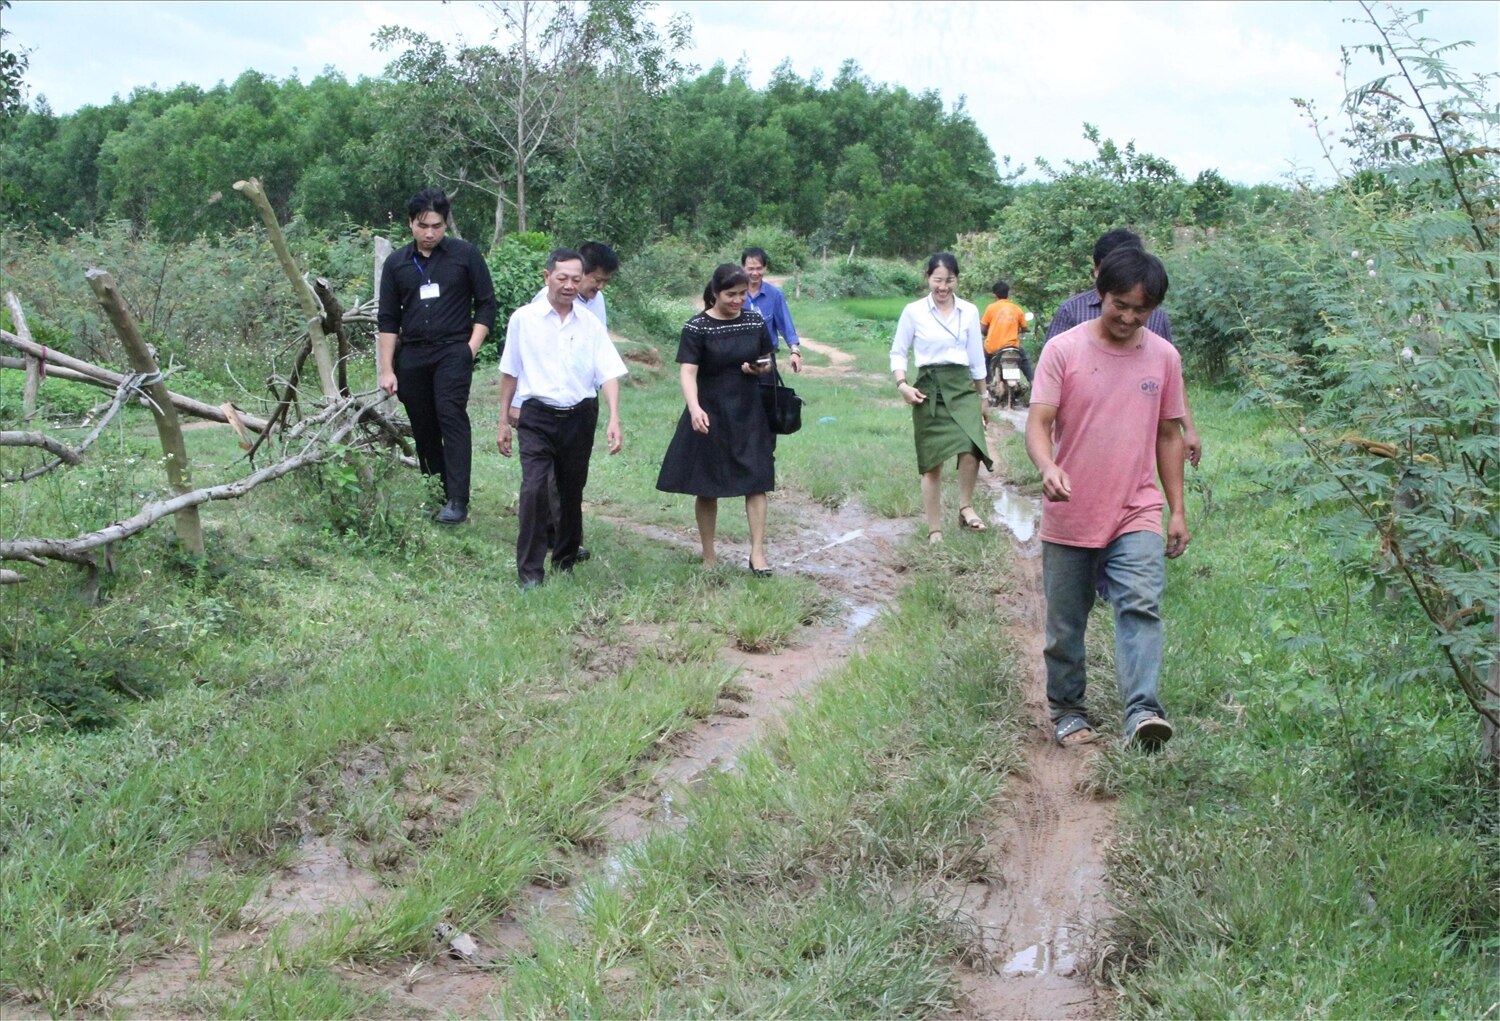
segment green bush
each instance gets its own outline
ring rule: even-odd
[[[505,235],[486,257],[491,272],[498,304],[494,343],[488,343],[481,349],[479,362],[498,362],[509,317],[518,308],[531,302],[543,284],[547,257],[554,246],[551,236],[542,232],[526,232]]]
[[[721,261],[738,263],[745,248],[756,247],[764,249],[769,257],[768,273],[779,275],[786,275],[809,263],[809,254],[806,242],[786,228],[778,225],[759,225],[747,227],[730,239],[720,251]]]
[[[664,237],[651,243],[622,266],[621,275],[629,274],[630,286],[644,292],[665,297],[700,297],[719,260],[713,255],[695,247],[679,237]]]
[[[856,297],[875,297],[896,294],[916,296],[925,290],[923,273],[909,264],[893,260],[857,259],[841,260],[815,265],[810,271],[802,275],[802,284],[814,298],[825,299]]]

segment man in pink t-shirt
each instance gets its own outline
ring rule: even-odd
[[[1148,315],[1163,302],[1168,283],[1162,262],[1137,247],[1121,247],[1104,259],[1096,277],[1103,313],[1053,338],[1044,348],[1037,367],[1026,433],[1027,449],[1043,480],[1043,578],[1047,601],[1046,662],[1048,701],[1056,739],[1065,747],[1097,739],[1086,714],[1085,631],[1097,580],[1103,581],[1116,621],[1116,677],[1124,707],[1126,741],[1153,750],[1173,734],[1156,694],[1164,646],[1160,601],[1165,582],[1164,559],[1182,555],[1189,542],[1183,497],[1185,451],[1181,422],[1186,410],[1180,355],[1170,343],[1144,327]],[[1163,492],[1169,519],[1163,535]]]

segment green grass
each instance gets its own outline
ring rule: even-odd
[[[1121,898],[1108,936],[1109,960],[1124,1016],[1480,1017],[1494,1010],[1499,923],[1500,855],[1491,820],[1495,788],[1479,767],[1474,717],[1440,681],[1417,679],[1393,690],[1368,680],[1422,647],[1411,607],[1355,596],[1333,569],[1309,519],[1261,487],[1255,463],[1276,437],[1269,419],[1232,406],[1232,395],[1199,390],[1192,401],[1208,449],[1201,469],[1189,471],[1191,551],[1169,567],[1164,701],[1180,728],[1168,754],[1151,760],[1110,750],[1098,759],[1093,783],[1121,795],[1122,834],[1108,866]]]
[[[732,565],[704,573],[689,550],[642,537],[639,526],[692,533],[692,501],[654,490],[658,462],[681,410],[670,336],[657,337],[663,368],[633,367],[623,398],[626,450],[591,462],[587,569],[522,597],[514,580],[516,463],[493,453],[494,385],[475,386],[476,514],[464,528],[442,533],[423,519],[433,494],[409,473],[389,474],[353,504],[335,505],[327,479],[309,473],[205,511],[211,554],[195,565],[173,552],[166,527],[122,545],[92,607],[71,567],[23,568],[28,584],[0,588],[0,1012],[103,1012],[132,965],[175,949],[200,956],[206,973],[174,1008],[191,1016],[365,1016],[411,1012],[396,982],[371,982],[424,963],[438,920],[479,931],[521,905],[529,883],[566,884],[581,907],[575,920],[532,922],[535,956],[505,962],[497,1013],[605,1016],[925,1016],[953,1010],[952,963],[973,952],[973,936],[929,891],[993,872],[992,853],[974,837],[1017,759],[1013,652],[997,633],[990,594],[1013,584],[1008,556],[973,557],[996,537],[962,539],[906,564],[914,580],[855,655],[762,742],[686,796],[687,825],[628,848],[617,871],[593,860],[606,808],[645,784],[671,736],[703,719],[736,684],[716,656],[725,645],[774,653],[831,612],[827,592],[791,574],[756,583]],[[1086,786],[1120,801],[1121,833],[1108,864],[1120,911],[1101,935],[1103,959],[1122,1016],[1480,1017],[1493,1008],[1499,913],[1492,781],[1477,766],[1473,717],[1430,676],[1388,690],[1366,679],[1428,654],[1408,606],[1350,588],[1332,572],[1309,521],[1269,492],[1256,465],[1274,430],[1227,394],[1194,389],[1194,408],[1208,447],[1204,467],[1188,474],[1192,551],[1169,567],[1164,702],[1182,728],[1166,754],[1150,759],[1106,747]],[[789,506],[859,504],[876,514],[915,519],[920,503],[907,416],[888,389],[891,319],[908,298],[793,304],[799,330],[856,355],[852,373],[794,379],[810,401],[802,433],[780,441],[770,516],[772,560]],[[148,419],[132,410],[93,466],[0,498],[0,531],[64,535],[110,521],[159,480]],[[380,884],[372,903],[291,924],[256,921],[266,884],[310,838],[335,846]],[[77,687],[121,681],[147,697],[109,687],[98,730],[63,731],[36,692],[39,666]],[[220,430],[192,433],[194,467],[203,482],[237,473],[237,448]],[[1002,471],[1024,490],[1037,483],[1018,437],[1001,450]],[[1099,614],[1089,642],[1093,676],[1109,676],[1109,619]],[[727,502],[719,521],[726,541],[744,540],[743,516]]]

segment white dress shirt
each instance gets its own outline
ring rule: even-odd
[[[607,314],[605,305],[604,290],[597,291],[592,299],[586,300],[580,297],[575,298],[575,304],[584,307],[594,314],[607,329]],[[533,302],[547,302],[547,290],[545,286],[533,297]]]
[[[890,352],[890,367],[893,373],[906,372],[909,355],[914,355],[916,368],[939,364],[968,365],[972,379],[980,380],[986,377],[983,343],[977,307],[971,302],[955,297],[953,310],[945,318],[929,296],[906,305],[899,319]]]
[[[536,399],[555,408],[569,408],[597,395],[599,387],[606,381],[626,375],[626,368],[600,320],[575,303],[565,322],[548,302],[534,302],[517,309],[508,322],[505,347],[501,357],[500,372],[517,377],[517,401]]]

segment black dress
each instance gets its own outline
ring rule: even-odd
[[[736,320],[722,321],[700,312],[683,325],[676,362],[697,365],[698,401],[709,417],[708,434],[693,431],[689,411],[685,407],[665,455],[656,485],[660,491],[714,498],[742,496],[774,490],[774,442],[762,402],[758,377],[742,372],[741,365],[773,352],[773,342],[759,313],[746,308]]]

